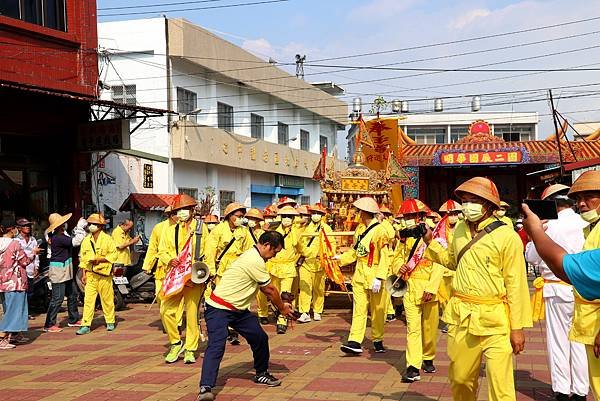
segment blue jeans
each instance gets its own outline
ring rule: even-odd
[[[57,315],[63,302],[65,295],[67,298],[68,321],[71,325],[77,322],[81,319],[78,309],[77,290],[75,280],[73,279],[60,283],[52,283],[52,297],[48,309],[44,328],[48,328],[56,325]]]
[[[237,331],[249,344],[253,353],[255,371],[259,374],[267,371],[270,356],[268,340],[268,336],[261,327],[256,316],[247,310],[243,311],[232,311],[215,308],[206,304],[205,317],[208,335],[208,343],[204,354],[200,382],[200,386],[207,386],[213,388],[216,384],[219,367],[225,351],[225,347],[228,335],[228,326]]]

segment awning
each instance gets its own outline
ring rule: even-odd
[[[586,160],[573,163],[572,163],[565,165],[565,171],[569,171],[590,167],[600,165],[600,158],[593,158],[595,159]]]
[[[166,207],[172,203],[176,195],[170,194],[152,194],[132,193],[125,200],[119,209],[121,211],[130,211],[134,210],[145,211],[164,211]]]
[[[110,110],[127,110],[131,112],[140,113],[140,115],[131,115],[127,118],[139,118],[144,117],[162,116],[166,114],[178,114],[172,111],[135,105],[129,105],[107,100],[98,99],[98,98],[72,94],[38,88],[25,85],[16,84],[4,81],[0,81],[0,88],[6,88],[44,95],[55,96],[82,102],[88,103],[91,105],[100,106]],[[103,118],[95,118],[99,120]]]

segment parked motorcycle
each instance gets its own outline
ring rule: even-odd
[[[113,271],[113,281],[115,288],[115,305],[122,303],[123,307],[126,302],[137,301],[150,302],[155,298],[155,285],[154,276],[145,272],[142,268],[147,249],[146,244],[141,244],[135,247],[139,256],[137,263],[128,266],[116,265]]]

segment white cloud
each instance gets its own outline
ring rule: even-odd
[[[386,18],[395,17],[404,12],[412,8],[422,1],[418,0],[373,0],[365,4],[351,10],[349,16],[352,19],[362,19],[375,17],[379,19]]]
[[[465,13],[465,14],[461,15],[454,19],[449,23],[449,27],[453,29],[461,29],[475,21],[482,19],[491,15],[491,11],[484,9],[474,9]]]
[[[263,38],[253,39],[246,40],[242,43],[241,47],[250,52],[261,58],[266,59],[270,57],[274,57],[276,52],[275,50],[269,41]]]

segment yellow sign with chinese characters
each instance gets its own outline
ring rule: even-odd
[[[341,189],[344,191],[369,191],[369,178],[361,178],[349,177],[347,178],[341,178]]]

